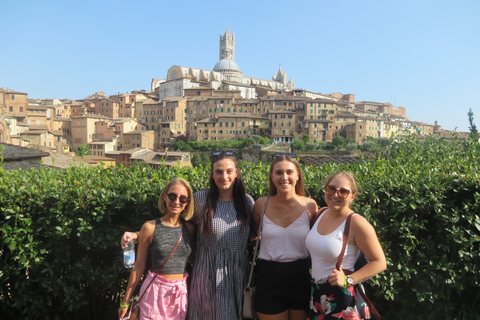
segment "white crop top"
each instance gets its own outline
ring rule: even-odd
[[[305,210],[292,224],[285,228],[281,227],[274,223],[265,215],[263,217],[261,237],[260,245],[259,258],[264,260],[282,262],[288,262],[306,258],[308,255],[308,251],[305,242],[306,237],[310,229],[310,223],[307,211],[309,200],[308,198]]]
[[[312,278],[316,281],[327,277],[334,269],[342,249],[343,239],[343,233],[345,226],[345,221],[334,231],[327,235],[320,235],[317,230],[319,222],[320,222],[324,214],[322,214],[317,220],[306,238],[306,246],[310,254],[312,262]],[[353,271],[355,263],[358,257],[359,251],[359,246],[347,244],[341,268],[344,269]]]

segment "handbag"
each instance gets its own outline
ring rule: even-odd
[[[356,298],[356,304],[357,310],[361,315],[363,319],[365,316],[365,308],[363,304],[364,303],[367,305],[370,312],[376,320],[380,320],[381,316],[376,309],[373,304],[366,295],[361,284],[355,284],[354,286],[356,293],[356,297],[360,297],[363,299]],[[349,231],[351,219],[355,212],[351,212],[348,216],[346,221],[344,230],[343,235],[343,240],[342,249],[338,260],[336,265],[336,269],[340,270],[343,258],[348,240]],[[353,273],[352,271],[347,270],[343,270],[346,275]],[[366,259],[363,254],[363,258],[359,259]]]
[[[142,295],[139,299],[134,299],[131,303],[129,310],[125,319],[134,320],[138,320],[140,311],[139,303],[147,291],[149,287],[163,268],[176,249],[180,243],[183,237],[185,225],[182,222],[182,232],[178,241],[172,250],[169,255],[162,264],[152,280],[150,282],[146,288]]]
[[[266,206],[268,202],[268,197],[266,197],[263,203],[262,210],[262,215],[260,220],[254,252],[252,261],[251,266],[249,278],[247,285],[244,290],[243,295],[243,318],[256,319],[258,318],[254,308],[254,303],[256,287],[251,285],[252,284],[252,280],[255,262],[257,256],[257,252],[259,244],[259,240],[262,227],[263,217],[265,213]]]

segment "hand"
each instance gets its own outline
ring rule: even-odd
[[[344,270],[340,270],[334,269],[332,273],[328,275],[327,279],[331,286],[338,286],[342,288],[344,287],[345,281],[345,275],[343,271]]]
[[[121,248],[124,249],[130,241],[138,242],[138,234],[134,232],[130,232],[128,231],[124,233],[121,240]],[[128,235],[130,237],[127,239]]]
[[[126,315],[128,311],[129,308],[127,308],[119,307],[118,312],[119,320],[123,319]]]

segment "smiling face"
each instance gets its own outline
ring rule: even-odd
[[[212,178],[219,190],[219,191],[232,190],[233,185],[238,175],[235,162],[234,160],[228,158],[224,158],[217,161],[213,164],[212,169]]]
[[[286,193],[291,192],[295,193],[295,187],[297,183],[299,178],[299,174],[296,167],[294,163],[284,160],[285,161],[280,161],[275,164],[274,165],[270,174],[270,178],[274,185],[276,189],[277,193]]]
[[[329,208],[333,209],[340,210],[347,208],[350,208],[350,204],[355,197],[355,192],[352,187],[352,182],[347,176],[343,175],[337,175],[330,180],[327,185],[337,190],[344,189],[345,194],[345,190],[352,190],[345,198],[341,195],[339,191],[334,192],[333,194],[329,194],[325,193],[325,200]]]
[[[166,193],[164,193],[163,198],[165,202],[168,215],[169,214],[178,215],[182,213],[186,206],[187,206],[188,202],[187,202],[183,204],[180,202],[180,197],[184,196],[185,197],[189,198],[189,193],[187,189],[183,184],[179,183],[180,184],[176,184],[172,185]],[[171,201],[167,195],[168,194],[174,194],[177,196],[175,200]]]

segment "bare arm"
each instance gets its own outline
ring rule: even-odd
[[[253,221],[253,225],[251,230],[250,239],[252,241],[256,240],[257,236],[260,236],[256,233],[258,233],[259,224],[263,213],[262,210],[263,204],[266,198],[259,198],[255,203],[253,207],[252,214]]]
[[[129,301],[145,270],[149,247],[152,240],[155,228],[155,224],[154,220],[145,222],[140,231],[140,238],[137,251],[137,257],[133,268],[130,275],[125,295],[122,301],[122,305],[128,305]],[[129,309],[120,307],[118,310],[119,319],[122,319]]]
[[[372,225],[363,217],[359,215],[355,215],[352,219],[351,235],[357,246],[362,250],[369,262],[362,268],[354,272],[351,276],[354,280],[354,284],[367,280],[386,269],[386,258],[375,231]]]
[[[312,222],[312,219],[316,216],[318,209],[318,207],[314,199],[310,198],[309,203],[308,201],[307,212],[309,219],[309,221]]]

